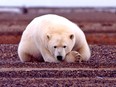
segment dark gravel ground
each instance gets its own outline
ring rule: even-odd
[[[31,62],[21,63],[18,57],[17,52],[17,44],[1,44],[0,47],[0,71],[0,87],[84,87],[116,87],[116,46],[114,45],[90,45],[90,46],[92,53],[91,59],[87,62],[78,63],[80,62],[74,63],[48,63],[35,61]]]

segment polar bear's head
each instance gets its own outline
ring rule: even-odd
[[[47,34],[47,36],[48,42],[46,43],[48,43],[47,46],[47,47],[50,52],[52,56],[55,56],[53,57],[60,61],[64,60],[67,53],[71,51],[73,48],[75,43],[75,39],[74,34],[62,34],[64,35],[60,34]]]

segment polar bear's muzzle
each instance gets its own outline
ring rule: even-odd
[[[65,57],[66,53],[64,48],[60,47],[58,49],[57,47],[54,51],[54,57],[59,61],[63,61]]]

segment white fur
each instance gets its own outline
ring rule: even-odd
[[[57,56],[60,55],[63,57],[63,61],[65,58],[66,54],[70,52],[71,51],[75,51],[79,52],[82,58],[81,59],[85,61],[87,61],[90,57],[91,53],[84,34],[80,28],[78,26],[67,19],[63,17],[57,15],[49,14],[47,15],[41,16],[34,19],[27,27],[23,33],[22,36],[20,43],[19,42],[18,53],[19,57],[22,62],[29,61],[30,61],[31,57],[36,57],[36,58],[42,55],[44,61],[49,62],[60,62],[57,60]],[[56,46],[56,48],[53,47]],[[72,34],[72,38],[71,36]],[[65,46],[67,47],[64,47]]]

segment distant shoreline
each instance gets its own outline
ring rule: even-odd
[[[68,10],[68,11],[71,10],[75,10],[75,8],[77,12],[80,11],[81,12],[82,11],[87,12],[92,11],[103,12],[107,12],[116,13],[116,7],[23,7],[25,6],[20,7],[16,6],[18,7],[12,6],[13,7],[9,6],[11,7],[7,6],[0,6],[0,12],[9,12],[20,13],[24,13],[27,11],[25,10],[32,9],[36,9],[34,10],[41,9],[60,9],[65,11]]]

